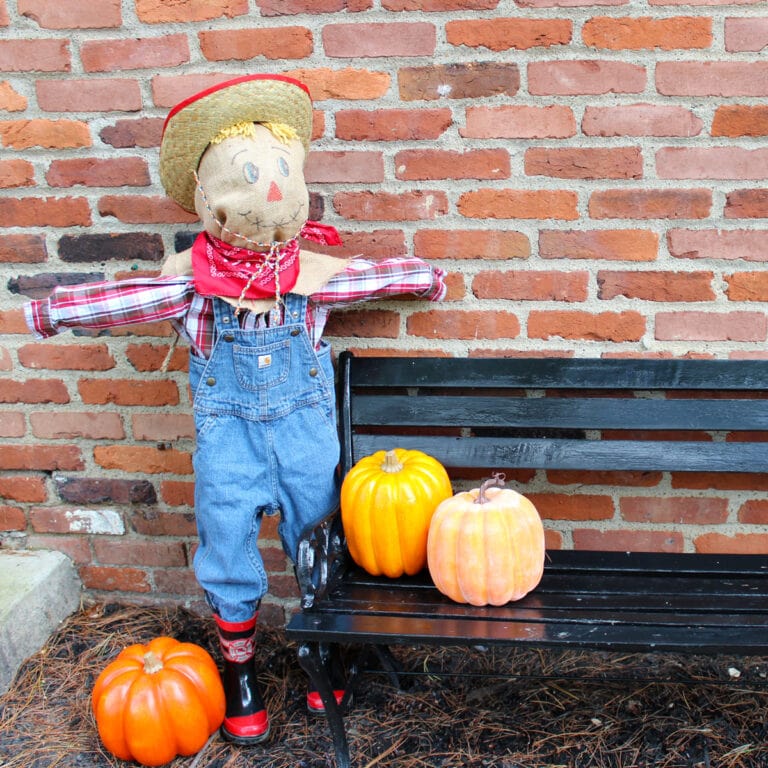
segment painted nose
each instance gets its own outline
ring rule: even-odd
[[[280,202],[283,198],[282,194],[276,183],[273,180],[270,185],[268,190],[267,201],[270,202]]]

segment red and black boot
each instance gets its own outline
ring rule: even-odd
[[[320,658],[328,673],[336,703],[341,705],[345,692],[344,674],[338,648],[334,645],[328,645],[322,644],[320,651]],[[307,709],[311,715],[325,715],[325,707],[319,692],[310,685],[306,698]]]
[[[224,661],[224,666],[222,678],[226,699],[226,715],[220,730],[222,737],[226,740],[239,745],[252,745],[264,741],[269,735],[269,719],[258,688],[255,661],[255,641],[257,613],[252,619],[242,622],[226,622],[218,616],[214,616],[218,629],[219,639]]]

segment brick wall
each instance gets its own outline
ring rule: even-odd
[[[99,0],[0,0],[0,527],[3,546],[60,548],[74,559],[91,594],[125,599],[200,602],[189,563],[194,547],[191,459],[193,444],[184,349],[177,350],[168,373],[158,371],[172,335],[167,324],[147,325],[101,335],[69,334],[39,344],[26,335],[20,305],[60,284],[151,273],[195,221],[163,195],[155,163],[163,117],[176,101],[224,77],[253,72],[284,72],[307,81],[315,100],[315,144],[307,169],[315,217],[337,225],[346,239],[345,251],[378,257],[412,251],[449,271],[449,299],[440,306],[405,300],[364,306],[333,318],[329,330],[336,347],[412,354],[765,357],[768,334],[768,9],[762,0]],[[767,489],[737,478],[626,477],[620,500],[603,479],[554,474],[524,482],[546,516],[552,542],[564,545],[768,551]],[[267,615],[279,622],[296,592],[271,521],[262,536],[273,585]],[[659,494],[674,500],[648,506]]]

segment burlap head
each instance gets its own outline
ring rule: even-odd
[[[168,195],[186,210],[194,212],[195,182],[194,175],[202,155],[213,137],[223,130],[243,121],[285,123],[295,129],[307,153],[309,146],[312,127],[312,106],[308,88],[302,82],[286,76],[258,74],[229,80],[207,89],[181,102],[171,110],[165,122],[160,150],[159,170],[161,181]]]

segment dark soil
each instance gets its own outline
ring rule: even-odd
[[[355,768],[462,768],[768,768],[768,658],[719,658],[574,652],[398,647],[392,649],[406,671],[430,673],[403,676],[403,690],[398,690],[385,674],[373,672],[363,676],[354,708],[345,719]],[[124,646],[163,634],[200,644],[220,659],[210,620],[180,609],[95,605],[68,620],[40,653],[25,662],[10,690],[0,698],[0,767],[5,768],[104,768],[128,765],[106,753],[100,745],[90,707],[90,691],[96,677]],[[170,768],[331,768],[336,763],[325,719],[307,716],[305,705],[306,680],[296,660],[296,650],[279,629],[260,629],[259,657],[263,671],[263,687],[273,726],[269,743],[252,749],[235,748],[215,736],[197,756],[175,759]]]

